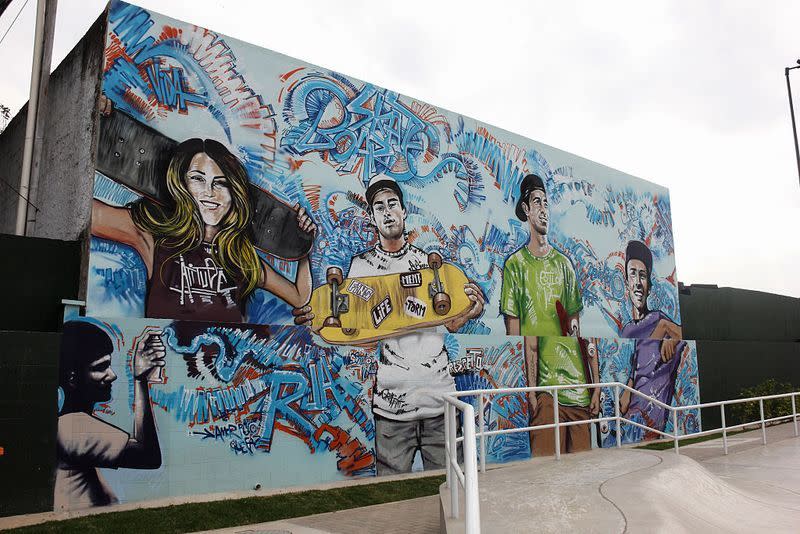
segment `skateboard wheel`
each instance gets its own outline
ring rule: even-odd
[[[440,292],[434,295],[433,299],[433,303],[434,309],[438,315],[446,315],[450,311],[451,307],[451,299],[447,293]]]
[[[329,316],[324,320],[323,325],[323,327],[341,327],[341,322],[339,318],[333,316]]]
[[[341,269],[337,267],[329,267],[326,272],[326,282],[329,284],[333,284],[334,282],[338,285],[341,285],[343,281],[343,273]]]
[[[354,328],[342,328],[342,331],[345,335],[350,336],[354,336],[358,333],[358,329]]]
[[[435,252],[428,253],[428,263],[431,269],[437,269],[441,267],[443,262],[442,257],[439,253]]]

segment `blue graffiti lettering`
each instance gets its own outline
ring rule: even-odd
[[[206,100],[203,96],[186,91],[184,85],[184,76],[182,68],[174,67],[166,70],[158,69],[154,63],[147,66],[146,70],[150,83],[154,90],[156,98],[160,103],[172,109],[177,107],[180,111],[186,111],[188,103],[204,105]]]

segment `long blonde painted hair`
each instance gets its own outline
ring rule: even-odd
[[[250,237],[252,208],[249,196],[249,180],[247,172],[241,161],[219,142],[207,139],[191,138],[177,145],[166,172],[167,188],[174,203],[170,206],[162,207],[146,199],[139,200],[130,205],[133,222],[141,230],[153,235],[157,247],[161,245],[175,250],[170,259],[201,245],[205,232],[205,225],[193,198],[185,185],[184,178],[194,156],[199,153],[205,153],[219,166],[227,180],[232,199],[230,210],[220,222],[221,229],[214,239],[216,247],[212,253],[215,262],[239,285],[239,299],[243,301],[258,285],[261,275],[261,262]]]

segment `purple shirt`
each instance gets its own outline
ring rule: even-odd
[[[682,352],[687,344],[683,341],[677,344],[674,357],[666,363],[661,361],[661,339],[648,339],[662,319],[670,320],[661,311],[650,311],[643,319],[627,323],[622,330],[621,337],[636,338],[631,371],[633,383],[633,388],[668,405],[672,402],[675,386],[675,380]],[[666,410],[638,395],[632,395],[629,412],[638,411],[643,417],[646,425],[659,430],[664,430],[666,422]]]

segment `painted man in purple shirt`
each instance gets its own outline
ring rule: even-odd
[[[620,335],[625,338],[636,338],[628,386],[667,405],[672,404],[677,370],[686,344],[682,339],[681,327],[661,312],[648,310],[647,302],[650,290],[653,258],[650,249],[641,241],[630,241],[626,247],[625,266],[626,293],[632,305],[632,320],[623,327]],[[625,390],[620,400],[620,411],[630,419],[639,421],[646,426],[663,431],[667,421],[667,410]],[[655,432],[645,431],[644,439],[662,437]]]

